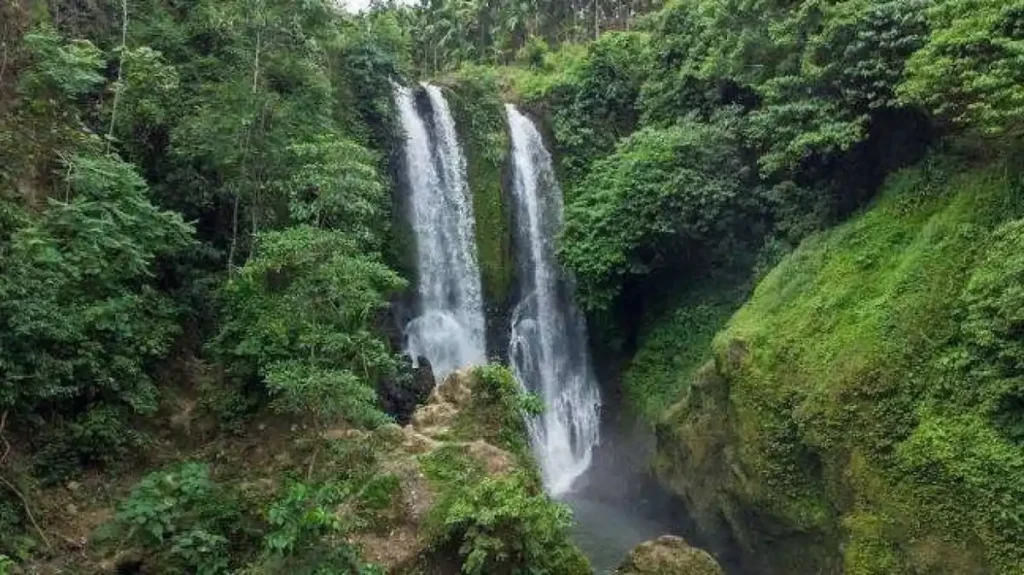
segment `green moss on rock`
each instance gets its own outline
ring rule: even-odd
[[[979,167],[936,156],[921,166],[893,176],[874,207],[844,225],[808,239],[763,280],[751,298],[713,342],[714,362],[701,370],[657,430],[659,447],[656,468],[663,481],[691,502],[696,517],[706,528],[730,532],[745,550],[752,565],[769,573],[843,572],[861,574],[904,573],[1019,573],[1024,559],[1024,454],[1020,433],[1024,356],[1019,336],[1024,325],[1023,250],[1024,191],[1010,161]]]
[[[616,572],[621,575],[724,575],[723,571],[713,557],[706,552],[691,546],[681,538],[673,536],[663,536],[653,541],[645,542],[633,550]]]
[[[711,343],[715,335],[721,330],[749,293],[745,278],[730,276],[715,278],[690,288],[664,312],[659,314],[641,331],[637,350],[623,376],[623,391],[630,408],[646,420],[655,422],[663,415],[665,406],[671,404],[684,394],[698,370],[711,356]]]
[[[488,69],[472,67],[442,81],[448,88],[449,101],[466,157],[468,181],[473,197],[479,263],[481,270],[485,302],[491,308],[504,306],[508,298],[514,275],[508,196],[504,189],[506,164],[510,149],[505,110],[494,73]]]

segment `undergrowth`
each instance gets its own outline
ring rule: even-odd
[[[731,503],[799,531],[840,538],[846,573],[941,572],[1017,573],[1024,560],[1024,466],[1020,430],[1024,353],[1019,341],[1024,295],[1021,291],[1024,201],[1021,178],[1010,159],[980,167],[948,155],[935,155],[919,167],[892,176],[877,204],[845,225],[808,239],[764,279],[748,302],[714,340],[715,360],[729,392],[729,413],[704,413],[702,404],[683,405],[672,414],[675,427],[705,417],[729,419],[742,475],[722,478]]]
[[[683,396],[700,367],[711,357],[710,346],[713,339],[743,302],[748,292],[745,282],[739,278],[729,277],[724,279],[716,278],[684,290],[663,312],[654,315],[654,320],[640,335],[637,350],[623,376],[622,386],[629,406],[646,421],[655,422],[661,418],[666,407]]]

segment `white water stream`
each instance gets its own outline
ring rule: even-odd
[[[456,135],[455,124],[444,96],[436,86],[424,85],[429,102],[429,111],[421,111],[412,89],[395,85],[395,98],[405,136],[405,168],[409,191],[409,216],[417,247],[418,316],[405,327],[407,353],[413,358],[425,357],[430,363],[436,379],[440,380],[457,369],[486,362],[485,330],[480,277],[476,254],[475,229],[471,198],[466,178],[466,163]]]
[[[554,496],[566,494],[590,465],[594,448],[599,442],[600,398],[589,355],[585,321],[573,302],[573,283],[562,271],[556,259],[555,242],[563,223],[563,204],[561,190],[554,174],[551,157],[536,126],[510,104],[507,111],[512,143],[515,236],[521,298],[512,315],[510,358],[515,374],[524,387],[540,396],[544,404],[544,413],[529,422],[532,443],[546,489]]]

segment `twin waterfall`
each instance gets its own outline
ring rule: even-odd
[[[552,161],[534,124],[512,106],[506,106],[512,145],[512,192],[519,301],[513,311],[508,333],[510,362],[520,384],[543,399],[544,412],[527,423],[546,489],[553,495],[565,494],[590,464],[593,448],[598,442],[600,397],[588,354],[585,322],[573,302],[573,286],[556,262],[554,244],[562,223],[562,196],[552,168]],[[466,178],[466,162],[457,139],[454,121],[440,88],[424,84],[425,99],[418,101],[414,90],[396,85],[395,96],[405,136],[405,171],[409,196],[408,215],[417,245],[418,316],[405,327],[407,352],[412,358],[426,357],[439,379],[460,368],[486,362],[485,329],[480,274],[477,262],[472,198]]]
[[[592,450],[598,441],[600,398],[591,368],[585,324],[573,301],[573,290],[555,259],[555,240],[562,227],[563,208],[561,191],[553,171],[551,158],[535,125],[510,104],[507,109],[512,145],[516,233],[516,250],[521,298],[512,315],[510,360],[520,383],[543,399],[545,411],[529,423],[534,451],[540,465],[544,484],[550,493],[557,495],[568,491],[575,480],[590,466]]]
[[[436,378],[441,379],[462,367],[486,362],[485,329],[480,274],[476,257],[474,221],[470,194],[466,179],[466,163],[457,139],[454,120],[439,87],[426,86],[430,107],[430,116],[421,115],[414,94],[409,88],[395,86],[396,101],[405,135],[405,169],[409,194],[409,216],[417,247],[419,316],[405,327],[407,352],[413,359],[428,358]]]

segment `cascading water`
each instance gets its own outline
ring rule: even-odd
[[[470,195],[466,179],[466,163],[456,136],[455,125],[447,103],[439,87],[423,84],[431,107],[428,119],[417,108],[415,95],[411,89],[395,85],[395,97],[405,135],[405,167],[410,195],[409,214],[417,248],[419,315],[405,327],[407,353],[413,358],[426,357],[439,380],[461,367],[485,363],[485,326],[481,293],[481,281],[476,257],[475,228]]]
[[[570,491],[574,481],[590,466],[593,450],[599,440],[599,420],[600,398],[589,357],[585,321],[573,302],[573,284],[556,263],[554,243],[562,225],[562,195],[552,167],[552,160],[535,125],[513,106],[507,105],[507,112],[512,142],[517,256],[521,298],[512,315],[510,358],[515,374],[524,387],[542,398],[546,410],[529,422],[532,443],[540,466],[545,487],[554,496]]]

